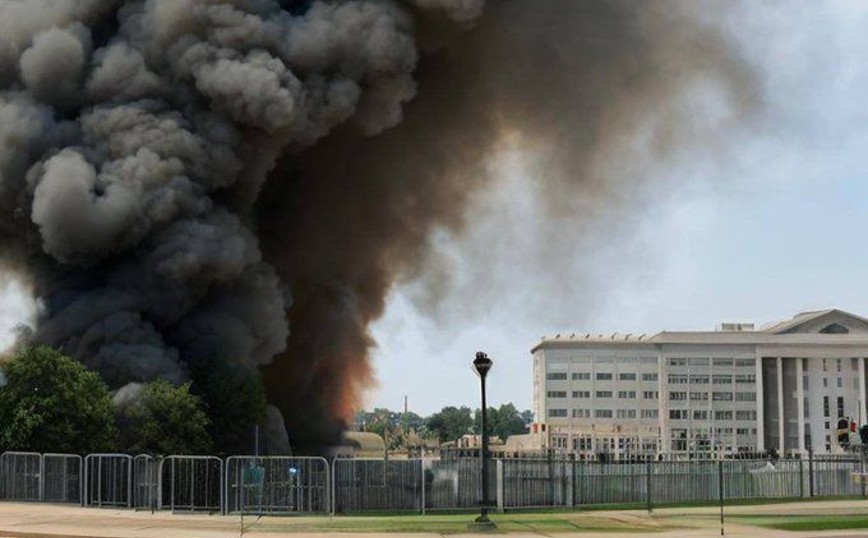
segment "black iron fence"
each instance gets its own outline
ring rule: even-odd
[[[478,508],[481,497],[481,471],[479,458],[377,460],[286,457],[234,456],[224,459],[212,456],[172,456],[161,458],[146,455],[102,454],[78,455],[8,452],[0,455],[0,501],[66,503],[86,506],[217,513],[298,514],[355,513],[381,511],[424,512]],[[508,458],[489,461],[489,496],[500,510],[548,507],[576,507],[615,504],[648,506],[693,502],[713,502],[738,500],[865,496],[868,471],[864,457],[849,455],[845,457],[808,457],[801,459],[761,459],[607,462],[552,458]]]

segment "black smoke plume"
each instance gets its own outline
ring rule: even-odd
[[[491,185],[488,165],[509,140],[536,156],[535,181],[545,182],[555,211],[575,215],[575,222],[620,209],[631,186],[643,181],[642,170],[623,164],[623,155],[640,147],[649,161],[676,152],[719,148],[756,105],[752,74],[720,30],[687,2],[617,0],[465,0],[0,0],[0,266],[26,280],[42,307],[30,340],[57,345],[100,373],[115,390],[160,377],[179,383],[189,379],[208,402],[218,444],[225,450],[244,450],[252,422],[266,424],[274,439],[284,439],[310,449],[333,443],[372,377],[367,358],[373,344],[367,326],[381,315],[394,282],[424,273],[430,235],[437,226],[459,230],[466,225],[465,205]],[[695,117],[687,96],[701,88],[713,88],[723,111],[713,121]]]

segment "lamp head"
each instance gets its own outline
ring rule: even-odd
[[[480,377],[484,379],[491,368],[494,362],[488,357],[486,353],[482,352],[477,352],[474,360],[473,365],[477,373]]]

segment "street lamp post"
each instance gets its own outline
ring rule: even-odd
[[[488,495],[488,468],[487,464],[488,454],[488,439],[486,423],[487,414],[486,391],[486,377],[494,362],[483,352],[477,352],[473,364],[475,370],[480,377],[481,387],[481,455],[480,459],[482,468],[481,472],[482,488],[482,499],[480,509],[480,515],[470,527],[475,530],[489,530],[497,527],[488,517],[489,498]]]

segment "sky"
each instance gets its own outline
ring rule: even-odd
[[[542,335],[563,332],[653,333],[662,330],[708,330],[723,321],[764,323],[793,316],[800,311],[835,307],[868,316],[868,257],[862,233],[868,226],[868,42],[864,30],[868,15],[868,1],[790,2],[746,2],[741,14],[723,23],[761,76],[769,114],[752,132],[744,133],[724,159],[672,162],[650,171],[646,190],[637,193],[622,226],[608,221],[587,224],[582,234],[565,233],[563,238],[541,237],[535,222],[550,218],[522,154],[508,150],[496,160],[497,183],[472,203],[470,225],[460,236],[442,230],[431,239],[438,253],[450,260],[454,269],[450,286],[433,303],[427,298],[425,281],[403,282],[394,288],[386,314],[371,330],[379,346],[373,354],[377,384],[368,393],[364,406],[401,409],[406,395],[410,409],[425,416],[447,405],[478,406],[478,381],[470,366],[476,350],[486,351],[494,361],[488,389],[490,405],[512,402],[520,409],[532,408],[531,349]],[[0,349],[12,342],[11,328],[32,318],[34,306],[20,285],[0,279]]]

